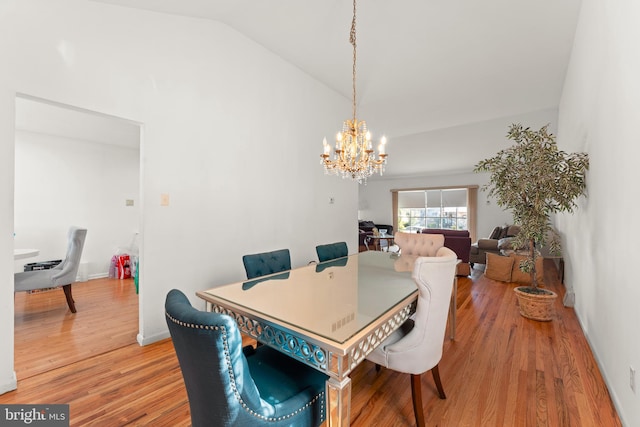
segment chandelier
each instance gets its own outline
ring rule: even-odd
[[[344,178],[350,178],[361,183],[374,173],[378,172],[383,175],[387,155],[385,151],[386,138],[383,136],[379,145],[377,159],[372,148],[371,135],[364,120],[357,120],[356,115],[356,0],[353,0],[353,16],[349,40],[353,48],[353,65],[352,78],[353,84],[352,119],[343,121],[342,131],[337,133],[333,159],[330,158],[331,147],[327,142],[326,138],[323,139],[323,154],[321,154],[321,163],[324,167],[326,174],[340,175]]]

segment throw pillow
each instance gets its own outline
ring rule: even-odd
[[[507,226],[506,226],[502,228],[498,239],[501,239],[507,237],[507,235],[509,227]]]
[[[498,249],[502,250],[507,249],[512,249],[511,244],[513,237],[507,237],[500,239],[498,242]]]
[[[518,255],[513,253],[508,256],[514,260],[511,278],[512,282],[523,284],[531,284],[531,278],[530,274],[522,271],[519,266],[521,261],[527,258],[527,257],[523,255]],[[544,261],[542,257],[538,257],[536,260],[536,276],[538,285],[544,285],[544,276],[543,263]]]
[[[520,226],[516,225],[512,225],[508,227],[507,232],[507,237],[512,237],[516,236],[519,232],[520,230]]]
[[[514,262],[514,258],[502,256],[492,253],[486,253],[486,261],[485,276],[489,279],[506,282],[511,282],[512,271]]]
[[[501,227],[497,226],[498,227],[495,227],[491,234],[490,233],[489,239],[495,239],[495,240],[499,239],[500,234],[501,230]]]

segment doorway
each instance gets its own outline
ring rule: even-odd
[[[82,282],[74,284],[74,297],[79,313],[71,314],[66,307],[57,305],[56,300],[62,290],[47,291],[50,295],[16,299],[15,316],[21,323],[21,329],[16,325],[16,334],[25,329],[24,322],[35,322],[34,326],[48,324],[58,325],[57,334],[83,332],[82,318],[88,310],[101,308],[88,305],[83,308],[82,293],[91,291],[89,284],[107,280],[111,258],[114,254],[131,250],[142,236],[137,235],[141,229],[140,190],[140,124],[127,120],[25,95],[17,95],[16,100],[15,148],[14,233],[15,247],[38,248],[38,257],[16,261],[13,270],[21,272],[25,263],[59,259],[64,256],[66,249],[66,234],[69,227],[75,225],[87,228],[88,232],[83,252],[79,278]],[[111,283],[101,284],[107,290],[106,299],[118,303],[133,285],[133,279],[122,281],[114,279]],[[83,337],[83,347],[93,348],[97,351],[108,351],[110,342],[116,347],[122,345],[122,336],[118,339],[105,339],[94,331],[96,346]],[[15,368],[21,364],[18,337],[16,336]],[[133,337],[126,344],[135,343],[138,326],[137,318],[133,331],[124,333]],[[69,363],[69,355],[52,364],[51,368]],[[122,319],[105,316],[104,323],[116,322]],[[140,315],[136,296],[134,291],[135,315]],[[57,357],[53,354],[46,357],[54,361]]]

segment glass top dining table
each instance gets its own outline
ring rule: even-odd
[[[394,253],[370,251],[241,282],[235,283],[197,292],[198,296],[207,302],[207,310],[228,314],[235,318],[241,331],[274,348],[329,375],[326,388],[328,409],[327,416],[329,426],[349,426],[351,391],[349,373],[375,348],[406,321],[415,309],[418,291],[406,262],[402,262],[401,257]]]

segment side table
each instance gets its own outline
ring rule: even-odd
[[[367,248],[367,250],[370,250],[369,246],[369,242],[372,242],[374,250],[378,251],[382,251],[383,249],[380,242],[381,240],[385,240],[387,243],[387,252],[394,243],[394,237],[391,235],[387,235],[379,236],[369,236],[365,238],[365,245]]]

